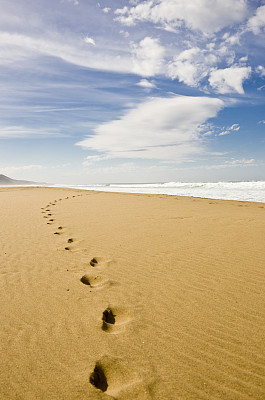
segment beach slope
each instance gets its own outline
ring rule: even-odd
[[[0,398],[7,400],[85,400],[89,399],[146,400],[202,400],[207,399],[238,400],[265,399],[265,267],[264,239],[265,235],[265,204],[170,196],[96,192],[57,188],[0,188],[0,246],[1,326],[0,337],[1,349]]]

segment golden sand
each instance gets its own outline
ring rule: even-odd
[[[265,399],[265,204],[168,196],[107,193],[55,188],[1,188],[0,193],[0,240],[1,326],[0,335],[1,349],[0,400],[92,400],[96,399],[139,400],[202,400],[207,399],[252,400]]]

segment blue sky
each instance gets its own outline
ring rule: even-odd
[[[0,109],[0,172],[14,178],[68,184],[82,184],[115,182],[204,181],[235,180],[265,180],[265,51],[265,1],[229,0],[151,0],[147,1],[35,0],[0,0],[0,76],[1,86]]]

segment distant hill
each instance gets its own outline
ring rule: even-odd
[[[0,174],[0,186],[3,185],[14,185],[12,186],[21,185],[33,185],[38,183],[30,181],[22,180],[16,180],[8,177],[2,174]]]

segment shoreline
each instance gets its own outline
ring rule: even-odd
[[[264,380],[265,367],[264,350],[265,285],[264,256],[265,203],[155,194],[105,192],[52,187],[12,187],[0,188],[1,245],[0,264],[2,324],[4,328],[0,334],[3,358],[1,377],[0,394],[3,399],[42,400],[63,398],[76,399],[161,400],[190,399],[261,399],[265,397]]]
[[[265,201],[261,201],[232,199],[228,199],[212,197],[206,197],[187,195],[181,195],[160,193],[127,192],[119,191],[109,191],[93,189],[84,189],[75,187],[59,186],[39,186],[41,185],[33,186],[13,186],[7,185],[9,186],[0,186],[0,192],[2,188],[3,189],[22,188],[35,188],[42,189],[40,188],[49,189],[61,189],[79,191],[102,193],[108,194],[109,193],[119,194],[134,195],[157,196],[163,196],[184,198],[191,199],[212,200],[217,201],[234,202],[251,203],[255,204],[259,203],[261,204],[265,204]]]

